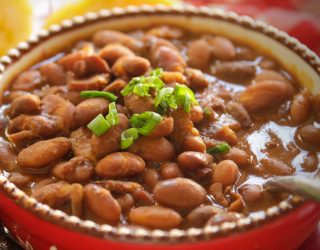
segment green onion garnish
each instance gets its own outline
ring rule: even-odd
[[[109,112],[105,119],[108,121],[111,126],[114,126],[119,124],[119,117],[118,113],[116,109],[116,105],[115,102],[113,102],[109,104]]]
[[[156,126],[158,124],[161,122],[162,116],[157,113],[149,111],[147,111],[140,114],[135,114],[130,118],[130,122],[133,127],[136,128],[137,128],[139,134],[144,135],[149,135]]]
[[[135,128],[130,128],[122,132],[121,137],[121,149],[125,149],[129,148],[138,137],[138,130]]]
[[[102,114],[100,114],[93,119],[87,126],[91,131],[93,133],[98,136],[102,135],[103,134],[111,128],[111,127],[119,124],[119,116],[117,112],[115,102],[113,102],[109,104],[109,111],[108,115],[104,118]]]
[[[117,100],[117,96],[110,92],[102,91],[83,91],[80,93],[80,97],[85,98],[89,98],[102,97],[107,99],[112,102],[116,101]]]
[[[146,96],[150,96],[150,90],[153,89],[157,92],[162,88],[164,87],[164,83],[163,82],[159,77],[160,77],[162,73],[162,69],[157,69],[155,70],[150,72],[150,76],[146,77],[145,76],[137,77],[133,78],[120,93],[124,96],[126,96],[132,93],[136,94],[141,97]]]
[[[105,133],[111,126],[108,121],[104,118],[102,114],[100,114],[94,118],[87,126],[91,131],[93,133],[98,136],[99,136]]]
[[[190,112],[191,108],[191,105],[194,104],[198,105],[198,103],[192,90],[187,87],[186,85],[176,84],[176,86],[174,92],[175,97],[177,105],[180,106],[182,106],[184,108],[185,112]]]
[[[207,149],[206,152],[210,154],[217,154],[226,153],[230,151],[230,145],[229,147],[228,143],[224,142],[219,144],[214,147]]]
[[[164,87],[166,88],[162,88],[155,98],[154,103],[155,108],[161,113],[163,113],[169,108],[175,109],[177,108],[177,104],[175,98],[173,94],[174,90],[174,88],[170,87]]]

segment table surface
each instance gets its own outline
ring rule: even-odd
[[[300,250],[319,250],[320,248],[320,223],[318,227],[303,244],[299,249]],[[23,249],[14,242],[14,241],[7,237],[1,224],[0,225],[0,249],[3,250],[21,250]]]

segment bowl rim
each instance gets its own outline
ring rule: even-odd
[[[218,226],[205,226],[204,228],[174,229],[167,231],[156,229],[148,229],[126,226],[122,225],[118,226],[111,226],[107,224],[101,225],[89,220],[83,220],[75,216],[71,216],[59,210],[55,210],[44,204],[38,202],[33,198],[27,195],[0,173],[0,189],[19,206],[39,217],[45,220],[72,230],[84,233],[101,238],[131,242],[149,243],[154,242],[160,243],[177,242],[183,243],[191,241],[207,240],[254,228],[260,226],[269,221],[289,212],[303,203],[303,199],[295,195],[291,199],[282,201],[277,205],[271,207],[260,213],[255,213],[243,218],[238,219],[236,222],[225,222]],[[2,73],[11,65],[25,54],[44,41],[51,37],[71,30],[75,28],[80,28],[98,22],[112,19],[138,15],[170,15],[191,16],[216,19],[229,22],[240,25],[245,28],[260,32],[272,38],[296,53],[320,75],[320,58],[306,46],[302,44],[296,39],[272,26],[260,21],[255,20],[247,16],[241,16],[233,12],[227,12],[220,9],[214,9],[206,7],[195,7],[190,5],[174,6],[155,5],[157,6],[143,5],[139,7],[135,6],[130,6],[123,8],[116,7],[110,10],[103,9],[97,12],[89,12],[82,16],[76,16],[69,20],[62,21],[60,25],[55,24],[50,26],[48,30],[42,30],[37,34],[30,37],[27,41],[19,43],[17,47],[8,51],[7,54],[0,58],[0,82]]]

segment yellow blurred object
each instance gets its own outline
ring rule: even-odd
[[[32,28],[32,9],[28,0],[1,0],[0,7],[0,56],[7,52],[11,48],[17,45],[21,41],[26,39],[30,35]]]
[[[179,4],[181,0],[78,0],[67,4],[57,11],[51,14],[47,19],[45,23],[45,28],[53,24],[59,24],[62,20],[71,18],[77,15],[82,15],[90,11],[97,11],[104,8],[109,9],[115,7],[124,7],[130,5],[140,5],[145,4],[154,5],[158,4],[171,5]]]

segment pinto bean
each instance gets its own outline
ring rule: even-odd
[[[276,71],[272,70],[263,70],[263,71],[256,75],[254,79],[254,81],[258,82],[261,81],[275,80],[276,81],[287,81],[287,79],[282,75]]]
[[[121,134],[124,130],[128,128],[130,124],[128,119],[126,115],[122,114],[119,114],[119,124],[110,128],[107,132],[100,136],[92,135],[90,143],[91,145],[92,151],[96,158],[99,159],[111,153],[118,151],[120,148],[120,144]]]
[[[187,80],[185,76],[180,72],[174,72],[164,71],[161,76],[161,80],[166,84],[169,85],[175,85],[176,83],[185,84],[186,84]]]
[[[224,160],[220,162],[219,162],[215,168],[212,177],[212,183],[220,183],[225,187],[233,185],[237,181],[240,174],[238,168],[237,164],[234,161],[230,160]]]
[[[203,69],[209,66],[211,58],[211,48],[207,41],[203,40],[204,39],[201,39],[193,41],[188,45],[187,53],[188,59],[188,65],[199,69]]]
[[[262,198],[263,192],[263,188],[261,185],[255,184],[243,184],[245,185],[241,185],[238,189],[239,192],[243,198],[245,202],[251,203],[256,202]]]
[[[206,222],[214,215],[224,213],[224,210],[216,206],[206,205],[205,206],[201,206],[196,208],[189,213],[186,217],[187,224],[193,227],[203,227]]]
[[[58,179],[66,181],[70,183],[77,182],[84,182],[88,181],[93,177],[94,173],[94,166],[92,162],[87,158],[82,156],[78,156],[71,159],[69,161],[60,163],[54,166],[52,170],[52,174]]]
[[[160,203],[170,207],[181,209],[191,209],[200,205],[204,203],[206,199],[206,192],[202,186],[195,182],[189,179],[183,178],[173,178],[175,179],[170,179],[159,182],[155,187],[153,191],[154,197]]]
[[[45,185],[34,190],[34,193],[30,196],[32,197],[36,199],[36,200],[49,206],[53,208],[57,208],[61,207],[66,204],[70,201],[70,194],[72,190],[72,186],[69,184],[65,182],[61,181],[62,182],[53,183]]]
[[[178,28],[163,25],[161,26],[155,27],[147,31],[147,34],[153,36],[159,37],[167,39],[177,39],[182,38],[183,34],[184,36],[184,31]]]
[[[65,85],[66,83],[67,75],[62,66],[56,63],[49,63],[40,67],[40,72],[42,75],[46,83],[47,83],[50,85],[56,86],[61,85]]]
[[[21,188],[26,186],[31,180],[30,176],[27,176],[22,174],[18,172],[14,172],[9,175],[8,180],[13,183],[18,187]]]
[[[150,228],[159,229],[169,229],[178,227],[181,223],[182,219],[180,215],[178,213],[171,209],[158,206],[145,206],[132,209],[131,208],[128,218],[131,223],[143,226]]]
[[[207,41],[211,46],[211,51],[213,58],[217,60],[221,60],[225,61],[232,60],[235,58],[236,54],[235,46],[233,44],[229,39],[219,36],[215,36],[217,37],[211,37],[207,39]]]
[[[320,128],[318,128],[313,125],[305,125],[297,130],[298,135],[300,136],[303,141],[309,144],[317,146],[318,145],[320,145]]]
[[[138,155],[146,161],[155,162],[160,162],[169,161],[173,158],[175,153],[172,145],[165,137],[158,138],[142,137],[138,138],[135,142],[128,150],[130,152]]]
[[[83,212],[83,188],[81,184],[80,184],[77,183],[72,185],[72,189],[70,194],[71,204],[71,210],[72,214],[78,217],[81,217]]]
[[[23,95],[17,98],[12,102],[8,112],[12,118],[13,117],[20,114],[37,114],[40,110],[40,99],[37,95],[27,94],[25,95]]]
[[[289,83],[282,81],[275,81],[261,81],[255,84],[250,85],[245,91],[241,93],[240,97],[240,101],[248,111],[253,113],[268,110],[272,108],[277,106],[292,95],[294,91],[293,87]]]
[[[303,159],[303,163],[301,165],[302,169],[307,172],[312,172],[316,170],[317,170],[319,162],[318,160],[317,153],[308,153]]]
[[[163,179],[171,179],[181,177],[183,177],[183,174],[178,164],[176,163],[170,162],[168,163],[164,163],[161,167],[160,172]]]
[[[19,115],[19,116],[10,121],[8,127],[8,133],[15,133],[21,131],[30,131],[33,136],[36,137],[49,137],[63,130],[63,122],[61,118],[55,116],[45,115],[37,115],[33,116],[25,115]]]
[[[209,166],[214,160],[213,156],[209,155],[211,154],[196,152],[191,151],[187,151],[182,153],[178,156],[178,162],[180,167],[187,170],[195,170]]]
[[[253,122],[249,114],[242,104],[240,103],[231,101],[230,103],[229,101],[226,107],[228,113],[233,117],[240,123],[242,128],[249,128],[252,124]]]
[[[72,132],[70,138],[73,154],[76,156],[82,156],[87,158],[92,159],[94,158],[90,142],[90,137],[91,139],[92,134],[89,129],[88,129],[85,127],[80,127],[80,128]]]
[[[137,206],[151,206],[155,204],[155,202],[151,194],[148,192],[142,189],[137,189],[133,194]]]
[[[214,198],[215,202],[216,202],[221,205],[225,207],[227,207],[229,205],[229,201],[227,200],[223,191],[223,187],[221,183],[214,183],[212,184],[211,184],[208,190],[208,193],[212,195]]]
[[[6,91],[3,93],[2,102],[5,104],[11,103],[16,99],[24,95],[29,94],[27,91],[22,91],[18,90],[16,91]]]
[[[236,222],[239,218],[243,217],[239,214],[234,212],[229,212],[227,213],[222,213],[214,215],[208,220],[206,225],[209,226],[218,226],[225,222]]]
[[[213,135],[214,139],[220,140],[221,141],[225,141],[231,145],[233,145],[237,144],[238,139],[236,133],[228,126],[221,126]]]
[[[201,152],[205,152],[206,148],[206,146],[201,137],[199,136],[187,135],[184,139],[181,145],[183,150],[186,151],[192,151]]]
[[[116,199],[120,206],[122,211],[124,212],[128,211],[133,207],[135,206],[135,201],[132,195],[130,194],[124,194],[122,195],[117,197]]]
[[[156,48],[152,54],[152,60],[154,64],[158,67],[163,68],[164,71],[179,72],[183,73],[186,66],[186,62],[185,61],[178,51],[170,47],[164,46],[160,46]]]
[[[159,174],[158,173],[158,172],[152,169],[148,169],[143,175],[143,178],[144,182],[147,186],[151,188],[151,190],[153,189],[155,185],[159,182],[160,178]]]
[[[100,177],[104,178],[127,177],[136,175],[140,174],[144,171],[145,167],[145,163],[142,158],[138,156],[128,152],[117,152],[108,155],[97,163],[96,168],[96,174]]]
[[[88,56],[75,62],[75,63],[72,70],[77,77],[81,77],[90,75],[108,73],[110,72],[110,69],[108,63],[99,56],[97,55],[90,55]]]
[[[42,80],[40,72],[35,70],[29,70],[31,71],[27,71],[20,74],[13,83],[12,85],[12,89],[14,90],[29,91],[39,87],[42,83]]]
[[[231,148],[229,152],[221,155],[222,159],[227,160],[231,160],[236,163],[239,167],[245,167],[249,165],[251,161],[250,156],[243,150],[234,147],[232,148]]]
[[[97,216],[98,217],[106,221],[113,222],[117,222],[120,220],[121,212],[121,208],[119,204],[116,199],[114,199],[109,191],[97,185],[93,184],[89,184],[84,187],[84,200],[90,212]]]
[[[74,118],[76,123],[80,126],[84,126],[86,125],[94,119],[97,115],[101,114],[105,115],[107,113],[108,109],[109,101],[104,98],[92,98],[85,100],[78,105],[76,107],[74,113]]]
[[[57,64],[61,66],[67,71],[74,71],[75,65],[77,62],[82,60],[86,58],[94,53],[93,49],[92,48],[88,50],[80,50],[70,53],[58,60]]]
[[[74,118],[75,107],[71,102],[67,101],[61,97],[60,97],[56,95],[48,95],[42,99],[42,108],[43,112],[52,115],[60,117],[63,120],[65,128],[67,128],[74,127],[75,123]]]
[[[117,79],[115,80],[111,83],[106,86],[103,90],[104,91],[113,93],[119,96],[120,96],[120,94],[121,90],[125,87],[127,83],[123,80],[121,79]]]
[[[154,111],[154,100],[151,96],[147,96],[141,97],[133,93],[124,97],[124,102],[125,106],[129,112],[133,114],[138,113],[142,113],[146,111]]]
[[[209,83],[208,79],[205,76],[202,72],[201,70],[190,68],[186,68],[185,70],[185,74],[190,87],[193,89],[200,89],[208,87]]]
[[[109,44],[119,43],[130,49],[134,51],[138,51],[142,48],[143,44],[138,40],[125,34],[121,32],[110,30],[102,30],[94,33],[92,38],[92,42],[98,47],[102,47]]]
[[[155,127],[149,135],[149,137],[162,137],[167,136],[171,134],[173,130],[173,124],[174,122],[172,117],[162,117],[162,119],[160,123]]]
[[[118,194],[124,194],[128,193],[132,194],[136,191],[143,188],[142,187],[139,183],[127,181],[111,180],[103,180],[105,181],[101,181],[94,183],[101,186],[109,190],[110,192]]]
[[[265,174],[274,176],[291,175],[293,172],[294,174],[295,169],[281,161],[276,159],[268,158],[264,158],[260,160],[261,165],[262,163],[263,169]]]
[[[63,157],[71,148],[71,144],[67,138],[61,137],[56,138],[37,142],[28,147],[23,149],[18,155],[17,161],[19,166],[23,168],[43,168],[47,166],[57,160]]]
[[[67,85],[69,90],[81,91],[90,90],[100,90],[102,89],[109,83],[110,79],[110,74],[103,74],[95,75],[91,77],[84,79],[75,79],[73,74],[68,74],[67,81]]]
[[[236,50],[236,60],[240,60],[253,61],[257,56],[255,52],[251,49],[247,47],[241,46],[242,47],[237,47]]]
[[[216,65],[212,68],[213,74],[216,75],[221,78],[240,81],[247,80],[253,77],[255,73],[255,69],[254,65],[250,62],[244,61],[234,61],[232,62],[223,62]]]
[[[143,75],[149,70],[150,66],[150,62],[146,59],[142,57],[134,56],[123,56],[118,59],[114,64],[112,68],[114,74],[119,77],[122,78],[134,77]]]
[[[191,109],[191,113],[190,111],[191,117],[191,121],[195,124],[200,123],[202,121],[203,117],[203,113],[202,109],[198,104],[197,106],[193,106]]]
[[[310,93],[306,91],[302,91],[302,92],[294,96],[294,97],[291,104],[289,113],[291,118],[296,124],[300,124],[308,120],[312,112],[312,97]]]
[[[120,44],[108,44],[100,50],[98,54],[101,57],[109,63],[107,64],[113,65],[120,57],[127,56],[134,56],[134,53],[128,48]]]

